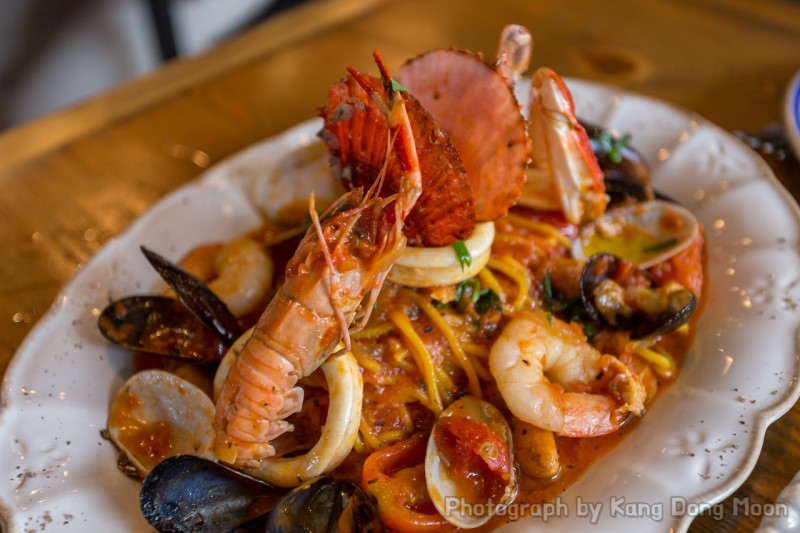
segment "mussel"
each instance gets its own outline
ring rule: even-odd
[[[385,531],[385,527],[380,519],[377,508],[372,500],[359,486],[347,481],[338,480],[328,477],[321,477],[307,482],[283,496],[275,505],[267,520],[265,531],[272,533],[317,532],[326,533],[376,533]]]
[[[630,331],[632,340],[651,337],[673,331],[688,321],[697,307],[697,298],[691,291],[673,283],[655,288],[640,285],[624,288],[614,280],[617,273],[635,268],[631,264],[625,265],[625,259],[606,253],[599,253],[591,256],[585,263],[580,280],[581,297],[584,307],[591,318],[613,329]],[[642,272],[641,277],[646,277]]]
[[[573,246],[573,256],[580,259],[601,252],[611,253],[624,258],[645,269],[664,261],[679,253],[689,246],[699,233],[699,223],[692,213],[678,204],[658,200],[627,205],[608,210],[604,215],[583,227]]]
[[[126,297],[111,303],[103,311],[98,320],[98,327],[102,335],[114,344],[134,350],[203,362],[219,362],[227,351],[226,343],[217,335],[203,324],[176,299],[162,296],[143,295]]]
[[[279,492],[268,484],[212,461],[188,455],[178,455],[167,459],[158,464],[144,480],[140,494],[140,506],[144,517],[157,531],[174,533],[193,532],[211,532],[235,530],[244,531],[270,531],[263,527],[267,514],[273,507],[280,496]]]
[[[143,246],[140,249],[152,266],[167,283],[187,309],[203,323],[218,334],[229,346],[240,336],[242,332],[237,320],[224,303],[201,281],[168,260]]]
[[[518,473],[513,451],[512,432],[507,421],[497,408],[485,401],[471,396],[464,396],[442,412],[430,435],[425,460],[425,470],[426,482],[431,499],[437,510],[447,521],[461,528],[475,528],[484,524],[514,500],[518,490]]]
[[[203,390],[172,373],[152,369],[136,373],[128,380],[117,395],[112,405],[107,424],[107,428],[110,438],[142,476],[146,475],[154,466],[168,456],[183,454],[211,457],[214,434],[213,424],[215,408],[213,403]]]
[[[142,295],[126,297],[111,303],[105,308],[98,319],[98,328],[103,336],[115,344],[129,349],[191,360],[197,362],[217,362],[221,360],[228,348],[242,333],[237,320],[224,303],[201,281],[154,252],[142,247],[142,251],[148,260],[176,294],[178,299],[155,295]]]
[[[609,130],[581,120],[590,140],[593,151],[604,174],[606,192],[609,196],[609,206],[619,205],[631,200],[639,202],[654,200],[654,192],[650,184],[649,172],[643,156],[628,143],[629,135],[624,135],[620,137],[616,136]]]

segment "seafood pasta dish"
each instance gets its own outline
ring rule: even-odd
[[[131,295],[108,305],[97,324],[109,341],[134,350],[134,370],[110,407],[106,434],[119,450],[122,471],[143,480],[139,503],[146,519],[159,531],[439,531],[497,527],[519,514],[507,511],[554,499],[629,433],[678,373],[691,342],[703,293],[704,231],[690,211],[651,188],[646,165],[628,135],[581,122],[567,86],[553,70],[540,66],[526,79],[532,39],[525,27],[511,25],[502,30],[495,58],[453,48],[427,52],[390,71],[376,51],[374,75],[348,68],[329,90],[318,141],[289,156],[275,180],[284,193],[265,196],[262,227],[228,241],[206,243],[177,258],[142,246],[142,252],[166,283],[158,294]],[[523,111],[513,88],[530,82],[530,102]]]

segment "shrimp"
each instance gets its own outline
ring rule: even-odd
[[[602,171],[594,154],[586,131],[576,118],[573,99],[565,83],[555,72],[548,68],[539,68],[533,74],[531,84],[530,122],[532,147],[532,165],[528,170],[519,203],[540,209],[560,211],[568,222],[575,224],[596,218],[604,212],[608,200],[605,191]]]
[[[611,355],[603,355],[590,345],[577,325],[569,324],[540,310],[519,313],[505,327],[490,351],[489,361],[491,373],[496,380],[501,395],[512,413],[523,421],[566,437],[587,437],[603,435],[619,429],[632,413],[640,416],[644,409],[645,390],[639,379],[622,361]]]
[[[274,264],[271,257],[263,247],[249,237],[243,235],[224,244],[203,245],[193,249],[180,261],[179,266],[188,272],[206,283],[213,293],[223,301],[234,316],[241,317],[255,310],[264,299],[273,282]]]
[[[216,428],[215,453],[219,460],[237,467],[256,468],[262,459],[276,455],[271,440],[294,428],[284,419],[302,407],[303,393],[297,382],[322,364],[341,340],[350,350],[348,326],[357,320],[356,328],[364,326],[389,269],[405,249],[406,239],[402,232],[403,222],[421,194],[421,176],[411,126],[402,95],[395,90],[385,66],[376,52],[375,57],[382,75],[383,89],[371,85],[367,79],[352,68],[347,70],[385,114],[392,152],[402,170],[397,193],[384,199],[376,194],[383,179],[378,180],[366,193],[358,187],[340,198],[319,218],[313,208],[313,193],[309,204],[312,224],[286,268],[285,280],[259,320],[224,382],[216,405],[215,424]]]

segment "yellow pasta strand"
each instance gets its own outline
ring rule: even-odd
[[[372,433],[370,426],[367,424],[362,415],[362,417],[359,426],[360,433],[363,439],[364,444],[373,450],[377,450],[381,449],[381,442],[374,433]]]
[[[390,444],[403,439],[406,437],[405,431],[401,429],[396,429],[392,430],[389,430],[382,432],[378,435],[383,444]]]
[[[478,357],[486,360],[489,356],[489,350],[472,342],[466,341],[462,341],[461,345],[463,349],[468,355]]]
[[[371,359],[362,353],[353,346],[352,352],[358,364],[363,368],[371,372],[376,375],[380,373],[383,367],[378,361]]]
[[[506,256],[499,258],[490,258],[487,266],[504,274],[517,284],[518,288],[517,294],[512,305],[515,311],[521,309],[528,295],[530,284],[524,266],[516,260]]]
[[[428,300],[416,292],[410,291],[404,291],[405,295],[420,307],[420,308],[443,333],[451,350],[455,356],[457,361],[467,375],[470,393],[479,398],[483,398],[476,372],[471,362],[461,347],[452,329],[438,310],[432,306]]]
[[[484,379],[485,381],[489,381],[493,379],[485,361],[480,359],[476,358],[473,362],[476,371],[481,379]]]
[[[361,453],[363,452],[365,447],[362,439],[360,431],[357,433],[353,448],[357,453]]]
[[[675,363],[673,357],[669,353],[662,349],[642,347],[638,347],[634,353],[652,365],[657,374],[663,377],[669,377],[673,374],[675,367]]]
[[[488,268],[484,268],[477,274],[482,286],[490,289],[496,293],[502,302],[505,302],[507,298],[497,279]]]
[[[442,391],[453,394],[458,390],[454,382],[450,376],[441,365],[436,365],[433,367],[437,379],[437,383],[440,389],[440,393]]]
[[[512,214],[508,214],[507,219],[514,224],[520,226],[530,229],[554,238],[561,244],[567,248],[571,248],[571,242],[560,230],[551,224],[527,219],[519,215]]]
[[[433,410],[436,415],[440,414],[443,409],[443,403],[437,385],[432,358],[430,353],[425,345],[414,329],[409,319],[402,311],[395,309],[389,313],[390,320],[396,325],[408,343],[411,352],[414,357],[425,383]]]
[[[389,321],[366,327],[360,331],[351,334],[351,339],[359,340],[380,337],[391,331],[394,327]]]

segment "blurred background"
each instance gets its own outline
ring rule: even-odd
[[[174,56],[196,54],[217,42],[304,0],[2,0],[0,4],[0,109],[0,129],[7,129],[83,99],[131,78],[145,73]]]

